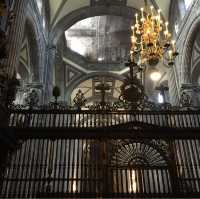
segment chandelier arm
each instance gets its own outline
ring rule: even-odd
[[[136,42],[136,45],[141,45],[143,43],[141,42]]]
[[[140,52],[141,51],[141,47],[140,47],[136,49],[134,49],[134,52]]]

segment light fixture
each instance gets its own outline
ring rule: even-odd
[[[105,59],[102,57],[98,57],[98,61],[101,62]]]
[[[132,29],[131,44],[132,44],[130,52],[131,60],[132,62],[136,63],[140,62],[142,64],[156,65],[160,60],[164,58],[168,60],[169,65],[173,65],[175,58],[178,54],[176,50],[175,41],[171,39],[171,34],[168,29],[169,23],[166,21],[165,24],[161,18],[161,11],[160,9],[156,11],[152,5],[149,9],[147,7],[147,1],[145,1],[145,9],[141,7],[141,16],[140,18],[137,12],[135,15],[135,24],[130,28]],[[148,9],[151,12],[148,13]]]
[[[152,71],[150,75],[151,80],[156,81],[160,80],[161,76],[161,73],[157,70],[156,69]]]

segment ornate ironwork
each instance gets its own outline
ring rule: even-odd
[[[27,94],[27,97],[25,99],[25,106],[28,106],[31,110],[33,107],[37,107],[37,106],[39,102],[39,97],[37,92],[33,89]]]
[[[124,83],[121,87],[121,91],[120,100],[123,101],[123,100],[126,101],[131,104],[132,108],[133,109],[137,109],[137,107],[144,103],[145,100],[147,100],[147,98],[144,93],[144,87],[141,85],[139,80],[135,77],[134,77],[131,79],[127,78],[124,82]]]
[[[82,91],[79,89],[77,93],[76,94],[76,95],[73,100],[75,106],[79,109],[81,109],[81,107],[85,106],[85,105],[87,101]]]
[[[182,107],[192,107],[192,100],[191,96],[187,93],[186,92],[182,92],[181,96],[180,100],[181,99],[180,103]]]
[[[126,166],[130,168],[131,168],[143,165],[144,166],[166,166],[167,164],[165,157],[162,156],[155,148],[150,145],[146,144],[148,143],[137,142],[133,142],[129,141],[129,143],[124,144],[118,147],[113,156],[112,163],[113,164],[117,164],[121,166]]]

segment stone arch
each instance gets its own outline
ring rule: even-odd
[[[26,20],[25,25],[25,34],[27,37],[28,41],[30,48],[29,46],[30,56],[30,72],[32,76],[33,74],[33,81],[37,81],[39,78],[39,73],[38,69],[39,63],[39,57],[38,46],[36,38],[36,36],[33,25],[32,24],[29,20]]]
[[[97,77],[98,76],[111,77],[118,80],[123,81],[124,81],[124,77],[113,73],[105,72],[95,72],[85,75],[83,75],[75,81],[73,83],[69,84],[71,85],[67,88],[66,97],[67,102],[70,102],[70,98],[73,91],[79,84],[91,78]]]
[[[189,24],[187,28],[185,31],[184,38],[186,40],[179,40],[183,43],[182,44],[180,47],[180,49],[182,48],[181,52],[179,53],[182,55],[180,59],[181,71],[181,83],[190,83],[192,82],[191,71],[191,65],[192,49],[194,44],[195,38],[195,34],[196,36],[199,30],[200,20],[200,12],[195,18],[190,25]]]
[[[22,42],[20,42],[21,46],[19,47],[22,51],[22,47],[26,49],[28,49],[28,53],[25,55],[29,58],[23,63],[21,61],[19,62],[17,70],[19,71],[20,79],[20,86],[21,86],[18,90],[18,92],[16,98],[16,102],[20,104],[24,102],[25,93],[29,92],[29,90],[33,88],[30,87],[35,87],[41,95],[41,89],[40,82],[41,82],[43,78],[43,74],[42,72],[44,64],[44,58],[45,52],[43,51],[44,47],[44,41],[42,41],[41,32],[41,25],[39,21],[38,22],[37,14],[34,9],[34,2],[30,1],[27,6],[26,9],[24,23],[23,27]],[[24,43],[29,45],[26,45],[22,46]],[[23,44],[23,40],[25,41]]]
[[[191,80],[192,82],[191,83],[195,85],[198,85],[199,84],[200,76],[200,61],[198,61],[193,67],[193,69],[191,75]]]
[[[42,64],[42,52],[40,41],[40,37],[38,23],[30,11],[29,13],[28,11],[26,19],[25,24],[24,34],[28,36],[27,37],[29,43],[31,47],[29,50],[30,50],[30,61],[31,73],[33,74],[33,78],[32,81],[38,82],[41,80],[40,67]]]
[[[106,15],[113,15],[120,16],[132,19],[136,11],[137,13],[138,11],[137,9],[125,6],[118,6],[114,5],[108,6],[102,5],[104,6],[90,6],[78,9],[70,13],[62,18],[56,25],[52,31],[50,37],[51,41],[55,46],[60,37],[63,33],[64,32],[62,31],[67,29],[77,22],[86,18],[97,16]]]
[[[200,70],[200,37],[198,33],[194,36],[194,39],[192,51],[191,54],[192,52],[191,63],[191,83],[195,85],[199,84]],[[199,33],[200,28],[195,28],[197,29],[196,32],[198,31]]]

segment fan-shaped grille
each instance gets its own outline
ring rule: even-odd
[[[113,156],[112,161],[111,161],[113,165],[126,166],[166,166],[166,162],[164,158],[156,149],[149,145],[145,143],[138,143],[134,142],[136,143],[131,143],[119,146]]]

